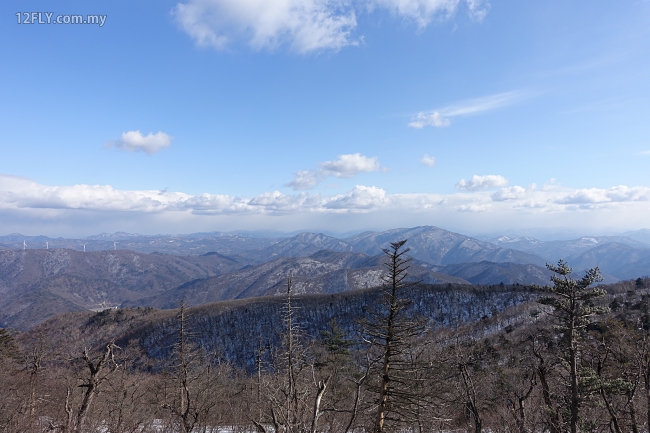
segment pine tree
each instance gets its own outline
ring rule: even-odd
[[[556,267],[547,263],[547,268],[556,274],[551,277],[554,286],[541,288],[551,295],[541,298],[539,303],[553,307],[552,315],[556,321],[556,330],[562,335],[562,342],[561,347],[567,350],[562,355],[569,368],[569,385],[570,427],[571,433],[577,433],[579,420],[580,396],[579,376],[580,338],[584,330],[591,322],[591,318],[595,315],[605,313],[607,308],[592,305],[591,300],[605,295],[605,290],[597,288],[590,288],[591,285],[602,280],[598,267],[588,270],[583,278],[579,280],[575,280],[570,277],[572,270],[565,261],[560,260]]]
[[[412,362],[411,351],[414,339],[424,332],[424,322],[407,317],[406,310],[411,301],[403,295],[404,290],[417,283],[407,281],[410,258],[405,257],[409,249],[404,247],[406,240],[390,243],[390,248],[383,249],[387,260],[387,272],[383,279],[383,301],[381,310],[372,314],[370,319],[361,321],[366,339],[379,349],[379,354],[375,361],[379,365],[377,391],[378,395],[377,410],[373,429],[374,433],[382,433],[387,430],[385,425],[387,420],[403,423],[411,420],[418,411],[421,398],[413,390],[412,377],[417,369]]]

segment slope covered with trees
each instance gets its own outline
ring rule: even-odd
[[[554,314],[565,305],[551,301],[535,302],[545,294],[520,287],[428,286],[399,287],[397,305],[390,302],[391,283],[379,289],[328,295],[294,296],[290,291],[283,296],[240,300],[176,310],[122,309],[60,315],[21,335],[0,331],[1,381],[11,392],[0,395],[0,425],[6,432],[55,431],[114,432],[201,431],[219,427],[233,431],[254,430],[272,432],[391,431],[401,428],[422,431],[463,429],[499,432],[570,431],[573,424],[579,431],[641,431],[648,428],[650,337],[650,280],[640,279],[603,287],[579,311],[573,342],[579,341],[579,350],[571,352],[567,316]],[[563,281],[573,288],[569,274],[563,271],[548,295],[564,299]],[[391,330],[391,305],[396,305],[404,322]],[[387,335],[393,332],[400,338],[387,359]],[[406,263],[398,263],[397,280],[408,271]],[[574,371],[576,388],[566,387],[570,371]]]

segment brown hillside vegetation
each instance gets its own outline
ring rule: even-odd
[[[380,325],[387,318],[382,288],[327,295],[281,296],[237,300],[176,310],[122,309],[61,314],[16,337],[0,331],[0,379],[9,392],[0,396],[0,426],[5,432],[52,431],[116,432],[207,431],[218,426],[236,431],[333,432],[375,429],[384,345],[363,331],[362,317]],[[568,431],[565,343],[552,310],[534,301],[541,295],[517,286],[484,287],[447,285],[405,287],[396,293],[406,309],[396,312],[403,320],[426,318],[427,327],[401,338],[400,349],[391,359],[399,378],[408,388],[408,394],[389,394],[380,432],[406,428],[419,431],[466,430],[521,433],[536,430]],[[579,410],[577,420],[581,430],[600,432],[642,431],[648,424],[646,391],[650,349],[646,344],[650,330],[650,280],[640,279],[603,287],[607,295],[593,299],[591,306],[610,306],[610,313],[595,315],[581,325]]]

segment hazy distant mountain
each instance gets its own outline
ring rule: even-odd
[[[650,255],[646,255],[635,262],[626,264],[623,265],[616,270],[616,274],[619,278],[624,279],[635,279],[641,277],[645,277],[650,276]]]
[[[591,249],[577,256],[568,258],[569,264],[575,269],[588,269],[598,266],[604,272],[621,279],[637,278],[646,275],[650,275],[650,268],[648,264],[650,260],[650,249],[643,249],[633,248],[627,245],[611,242]]]
[[[561,259],[568,260],[577,256],[593,248],[611,243],[615,243],[629,246],[633,248],[648,249],[650,245],[635,239],[630,238],[623,236],[608,236],[582,237],[577,239],[558,241],[541,241],[530,237],[514,238],[510,238],[506,236],[502,236],[493,240],[494,243],[504,248],[511,248],[538,255],[551,263],[555,263]]]
[[[302,257],[309,256],[321,250],[328,250],[338,252],[350,252],[354,250],[353,246],[339,239],[322,234],[318,234],[305,232],[278,242],[260,251],[256,254],[247,255],[252,258],[269,260],[278,257]]]
[[[288,275],[293,275],[293,293],[300,294],[336,293],[380,286],[386,269],[383,264],[384,256],[369,256],[359,253],[322,251],[308,257],[281,257],[266,263],[221,276],[194,281],[152,297],[125,303],[124,306],[152,306],[158,308],[175,308],[182,298],[191,305],[196,305],[223,300],[285,294]],[[410,278],[427,283],[445,283],[470,284],[465,280],[433,271],[412,262],[409,272]]]
[[[545,260],[532,254],[500,246],[431,226],[420,227],[401,229],[395,229],[382,232],[367,232],[344,239],[348,243],[354,246],[355,251],[361,252],[371,255],[381,254],[382,248],[386,248],[390,243],[404,239],[408,239],[409,256],[436,265],[442,265],[458,263],[486,261],[498,262],[529,263],[544,266]]]
[[[647,244],[650,245],[650,229],[641,229],[641,230],[626,232],[621,235]]]
[[[382,254],[382,249],[388,246],[390,242],[408,239],[412,257],[436,265],[486,260],[496,262],[530,263],[544,265],[544,260],[532,254],[482,241],[435,227],[426,226],[411,228],[390,230],[382,232],[364,232],[344,239],[340,239],[323,234],[303,233],[290,237],[279,238],[249,237],[220,232],[185,235],[164,235],[146,236],[121,232],[110,234],[104,233],[83,239],[53,239],[42,236],[28,237],[18,234],[0,237],[0,242],[8,245],[13,249],[22,249],[24,240],[27,244],[27,249],[44,249],[49,241],[49,248],[65,248],[83,251],[85,243],[86,251],[113,250],[130,250],[143,253],[158,252],[177,255],[198,255],[213,251],[231,257],[244,257],[248,260],[260,263],[276,257],[305,257],[325,248],[338,252],[351,251],[374,255]]]
[[[220,233],[184,235],[157,235],[149,236],[120,232],[112,234],[104,233],[83,239],[50,238],[43,236],[24,236],[20,234],[13,234],[5,236],[0,236],[0,242],[11,249],[22,250],[25,241],[27,250],[52,248],[67,249],[79,251],[86,251],[129,250],[141,253],[149,253],[158,252],[182,256],[189,255],[199,255],[214,251],[230,257],[236,256],[251,250],[261,250],[282,240],[284,238],[245,237],[237,235],[229,235]]]

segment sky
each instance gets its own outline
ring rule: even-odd
[[[650,227],[650,0],[625,1],[373,0],[5,0],[0,5],[0,233],[73,237],[119,231],[145,234],[235,230],[326,231],[335,233],[431,225],[466,234],[562,230],[591,235],[616,233]],[[76,17],[95,22],[74,24]]]

